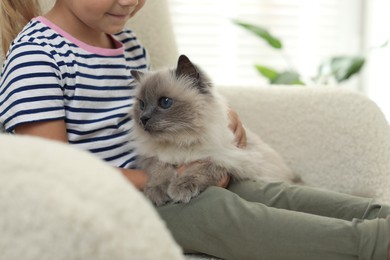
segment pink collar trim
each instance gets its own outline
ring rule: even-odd
[[[46,18],[42,16],[40,16],[33,19],[41,22],[49,27],[53,30],[55,31],[65,38],[79,47],[91,53],[97,54],[105,56],[114,56],[118,55],[123,54],[124,50],[124,48],[123,44],[115,39],[110,35],[116,47],[115,49],[102,48],[90,45],[83,42],[77,39],[56,25]]]

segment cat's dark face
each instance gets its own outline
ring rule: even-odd
[[[207,108],[212,99],[212,95],[210,91],[210,85],[208,81],[186,57],[180,56],[176,70],[167,70],[147,73],[143,73],[132,71],[132,75],[139,83],[135,103],[133,109],[133,118],[137,125],[138,129],[141,129],[150,136],[168,140],[185,136],[195,136],[201,134],[206,123]]]

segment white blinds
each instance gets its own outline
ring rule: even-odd
[[[253,65],[257,63],[275,68],[279,70],[286,69],[288,65],[278,51],[272,49],[261,40],[231,22],[231,19],[237,19],[265,27],[275,36],[282,40],[285,52],[299,72],[307,78],[315,75],[319,63],[329,56],[351,54],[357,54],[361,49],[361,13],[362,0],[219,0],[198,0],[194,1],[184,0],[170,0],[172,18],[180,52],[187,55],[207,71],[217,85],[263,85],[268,82],[255,70]]]

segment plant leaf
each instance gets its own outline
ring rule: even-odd
[[[300,76],[298,73],[291,71],[286,71],[281,73],[273,80],[272,80],[271,84],[294,85],[304,85],[304,83],[300,80]]]
[[[320,65],[319,70],[317,77],[318,79],[322,76],[333,76],[336,80],[339,83],[348,79],[355,74],[359,73],[365,63],[365,58],[360,56],[338,56],[330,59],[326,61]]]
[[[234,23],[244,28],[250,32],[258,36],[264,40],[272,47],[276,49],[280,49],[282,48],[282,44],[281,40],[280,40],[269,33],[265,28],[255,25],[243,22],[237,20],[233,20]]]
[[[272,69],[268,67],[256,64],[255,67],[257,70],[259,72],[265,77],[269,79],[270,83],[271,82],[277,78],[279,74],[278,72],[273,69]]]
[[[269,80],[270,84],[294,85],[304,85],[304,83],[300,80],[300,76],[298,73],[291,71],[285,71],[280,73],[273,69],[265,66],[256,64],[255,67],[257,70],[259,72],[265,77]]]

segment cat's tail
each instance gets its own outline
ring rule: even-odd
[[[239,180],[251,179],[256,180],[256,179],[271,182],[279,182],[281,181],[291,183],[300,183],[301,181],[299,177],[293,174],[291,170],[287,167],[283,161],[278,158],[270,158],[269,156],[265,156],[260,151],[240,149],[235,147],[229,151],[225,150],[224,152],[213,158],[216,163],[219,164],[227,169],[229,173],[234,179]]]

